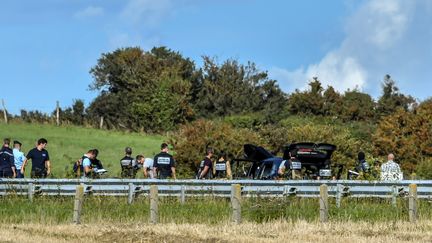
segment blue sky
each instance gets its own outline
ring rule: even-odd
[[[58,99],[63,107],[70,105],[75,98],[84,99],[87,104],[98,94],[87,89],[92,80],[89,71],[102,53],[112,51],[119,47],[140,46],[146,50],[154,46],[167,46],[196,61],[200,65],[202,55],[217,56],[219,61],[229,58],[236,58],[242,62],[253,61],[263,70],[268,70],[270,77],[278,80],[280,87],[287,92],[305,88],[309,79],[317,75],[325,86],[332,85],[340,91],[357,88],[376,97],[380,95],[380,84],[385,74],[390,74],[396,81],[402,92],[412,95],[422,100],[431,96],[432,82],[428,80],[432,62],[432,1],[422,0],[405,1],[401,0],[339,0],[325,1],[313,0],[295,1],[273,0],[123,0],[56,0],[22,1],[2,0],[0,4],[0,98],[5,99],[7,107],[12,113],[18,113],[20,109],[52,111]]]

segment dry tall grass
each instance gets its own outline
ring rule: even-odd
[[[0,225],[0,242],[15,242],[204,242],[325,242],[418,242],[432,242],[432,221],[423,221],[416,224],[412,224],[405,222],[381,223],[351,222],[332,222],[325,224],[300,221],[294,223],[277,221],[262,224],[250,223],[244,223],[240,225],[236,225],[229,223],[223,223],[216,225],[194,224],[165,224],[153,225],[146,223],[138,224],[123,224],[81,225],[42,225],[36,224]]]

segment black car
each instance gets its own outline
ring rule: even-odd
[[[244,144],[244,158],[233,159],[231,162],[231,168],[233,176],[233,179],[260,179],[265,180],[272,179],[276,178],[279,166],[284,159],[275,156],[265,149],[263,147],[250,144]]]
[[[331,157],[333,153],[336,149],[336,146],[331,144],[323,143],[302,142],[300,143],[295,143],[285,146],[283,160],[289,160],[291,154],[293,158],[288,173],[289,174],[294,171],[301,175],[300,177],[304,179],[316,179],[320,178],[324,179],[328,179],[332,177],[331,164]]]

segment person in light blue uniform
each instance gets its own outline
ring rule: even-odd
[[[23,163],[26,158],[23,152],[21,152],[21,148],[22,144],[18,141],[15,140],[13,143],[14,146],[13,150],[14,162],[16,169],[16,178],[24,178],[24,174],[21,173],[21,168],[23,164]]]
[[[87,153],[83,155],[82,159],[83,175],[85,177],[90,177],[93,171],[91,160],[94,159],[95,155],[95,153],[93,149],[92,149],[87,152]]]

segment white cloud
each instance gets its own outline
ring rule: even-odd
[[[122,19],[133,24],[145,24],[147,27],[156,26],[169,14],[173,7],[171,0],[130,0],[122,11],[121,14]]]
[[[269,68],[270,77],[278,79],[282,88],[289,92],[296,88],[305,89],[309,80],[313,77],[318,77],[324,85],[331,85],[336,89],[340,91],[357,88],[361,90],[378,88],[383,76],[388,73],[398,75],[396,79],[400,78],[407,74],[408,70],[401,71],[401,65],[406,64],[406,66],[419,60],[431,60],[430,50],[432,42],[432,28],[417,29],[421,22],[424,26],[425,19],[416,19],[420,16],[424,17],[426,11],[429,15],[425,20],[430,20],[431,6],[430,2],[421,0],[415,1],[391,0],[368,0],[351,16],[347,20],[345,26],[345,37],[339,46],[325,54],[319,62],[294,70],[289,70],[278,67]],[[429,46],[420,47],[412,44],[413,41],[429,44]],[[420,56],[412,57],[415,50]],[[418,51],[417,48],[423,48],[425,52]],[[371,92],[376,95],[375,91]]]
[[[145,49],[149,49],[155,46],[161,45],[161,40],[160,35],[158,32],[158,28],[162,22],[172,14],[174,10],[174,2],[171,0],[128,0],[123,7],[117,14],[118,20],[119,20],[117,24],[110,28],[108,32],[108,40],[110,48],[116,48],[130,46],[139,46]]]
[[[104,13],[104,9],[101,7],[92,6],[88,6],[88,7],[79,11],[74,14],[74,17],[79,19],[91,17],[102,16]]]

